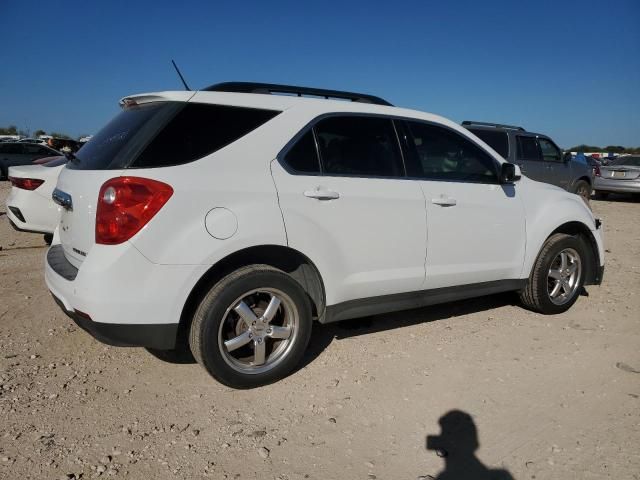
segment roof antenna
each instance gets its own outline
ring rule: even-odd
[[[171,61],[184,86],[187,91],[189,91],[191,90],[188,86],[184,78],[174,60],[172,59]]]

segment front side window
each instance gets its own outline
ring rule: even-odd
[[[359,116],[336,116],[320,120],[314,127],[318,143],[324,175],[339,175],[365,177],[404,177],[403,163],[392,120],[384,118]]]
[[[413,177],[435,180],[466,182],[497,183],[496,162],[490,155],[461,135],[447,128],[429,124],[410,121],[406,122],[408,155],[410,159],[409,175]]]
[[[542,160],[541,154],[536,137],[524,136],[520,136],[520,135],[516,137],[517,143],[517,158],[520,160],[531,160],[538,161]]]
[[[538,140],[544,161],[553,162],[562,162],[562,155],[560,151],[553,143],[548,140],[543,138],[539,138]]]

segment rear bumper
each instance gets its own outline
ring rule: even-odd
[[[152,264],[130,244],[111,246],[94,245],[78,269],[68,261],[60,244],[54,244],[47,253],[45,261],[45,278],[47,286],[62,310],[82,328],[100,341],[115,346],[141,346],[162,349],[174,349],[181,313],[189,294],[205,267],[189,265],[184,266]]]
[[[60,214],[57,207],[50,198],[46,198],[37,191],[29,191],[20,189],[13,187],[6,201],[7,209],[7,216],[17,229],[24,232],[45,233],[52,234],[59,221]]]
[[[593,188],[597,191],[625,193],[640,193],[640,180],[635,179],[633,180],[621,180],[607,179],[600,177],[596,177]]]
[[[124,347],[146,347],[164,350],[169,350],[175,347],[178,329],[178,324],[113,324],[96,322],[76,311],[68,311],[62,301],[52,294],[53,298],[67,316],[73,320],[78,326],[90,334],[99,341],[108,345]]]

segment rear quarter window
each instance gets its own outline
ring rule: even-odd
[[[118,115],[76,153],[77,159],[69,163],[68,168],[94,170],[133,168],[151,168],[180,165],[196,160],[212,153],[232,143],[268,121],[277,115],[278,111],[205,104],[174,102],[154,102],[126,108]]]

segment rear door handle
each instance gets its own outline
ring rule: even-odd
[[[444,197],[433,198],[431,201],[433,204],[443,206],[455,206],[457,203],[456,199],[448,197]]]
[[[320,200],[330,200],[337,199],[341,196],[339,193],[334,191],[317,188],[317,189],[313,190],[305,191],[303,196]]]

